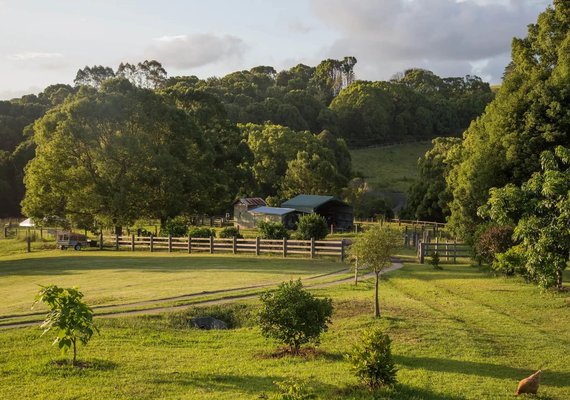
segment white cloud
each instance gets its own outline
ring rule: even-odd
[[[205,65],[234,60],[240,60],[248,48],[241,39],[235,36],[229,35],[219,36],[205,33],[203,34],[181,35],[159,37],[155,39],[153,44],[147,50],[148,56],[158,60],[165,65],[180,69],[184,69],[200,67]]]
[[[505,65],[499,65],[510,51],[511,40],[515,36],[526,36],[526,25],[536,21],[536,17],[550,2],[546,0],[523,1],[509,0],[381,0],[362,0],[354,3],[341,0],[312,0],[316,15],[331,27],[341,32],[342,38],[336,41],[328,50],[329,55],[335,57],[354,55],[359,61],[357,73],[366,73],[366,79],[386,79],[394,73],[410,67],[422,67],[431,69],[440,74],[464,75],[476,71],[495,81],[499,79]]]
[[[18,53],[6,56],[8,59],[16,61],[40,60],[51,59],[63,58],[63,54],[59,53],[33,52],[21,52],[23,53]]]

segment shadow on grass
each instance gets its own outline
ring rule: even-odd
[[[424,369],[434,371],[455,373],[489,377],[503,379],[512,379],[515,386],[518,381],[534,373],[541,366],[536,366],[536,369],[526,369],[518,368],[502,365],[477,362],[454,360],[438,358],[422,357],[395,356],[395,361],[400,364],[412,369]],[[543,369],[543,373],[541,377],[541,382],[546,385],[560,387],[567,387],[570,380],[570,373]]]
[[[69,359],[57,359],[55,360],[50,360],[46,366],[52,368],[59,368],[73,370],[82,370],[105,371],[110,371],[115,369],[118,365],[117,363],[108,360],[94,359],[83,360],[81,359],[77,360],[76,365],[72,365],[72,361]]]

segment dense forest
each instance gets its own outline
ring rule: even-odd
[[[98,65],[78,70],[73,86],[60,84],[50,86],[39,94],[0,102],[0,217],[21,215],[20,204],[24,197],[24,170],[30,161],[26,182],[29,194],[24,205],[26,214],[38,216],[73,214],[80,220],[98,211],[79,204],[83,202],[109,205],[117,201],[131,204],[145,215],[163,219],[181,212],[221,213],[237,195],[256,195],[266,197],[272,205],[298,193],[328,193],[342,195],[360,204],[357,214],[383,212],[388,208],[380,199],[359,199],[367,195],[360,180],[350,183],[354,177],[347,147],[401,143],[460,134],[474,117],[480,115],[493,96],[489,86],[477,77],[441,78],[427,70],[410,69],[385,82],[357,81],[354,73],[355,57],[346,57],[342,60],[325,60],[315,67],[301,65],[279,72],[267,65],[229,74],[221,78],[170,77],[158,61],[147,61],[137,64],[121,63],[116,70]],[[104,220],[132,220],[134,213],[123,211]],[[178,192],[183,200],[165,200],[160,193]],[[130,173],[145,171],[145,183]],[[169,204],[161,210],[152,210],[157,204]],[[115,129],[108,138],[104,129]],[[113,146],[102,147],[103,139]],[[71,194],[66,191],[76,188],[79,192]],[[125,136],[127,131],[133,134],[128,141]],[[187,145],[192,152],[181,151]]]
[[[473,243],[486,262],[493,263],[495,268],[509,274],[518,273],[545,286],[562,285],[562,274],[570,257],[570,114],[570,3],[559,0],[540,15],[536,24],[529,25],[527,38],[513,40],[511,62],[505,72],[505,77],[496,97],[485,110],[484,114],[475,120],[463,134],[463,140],[456,138],[438,138],[433,141],[433,147],[419,161],[419,180],[411,189],[405,215],[414,218],[423,218],[448,222],[448,228],[457,236]]]

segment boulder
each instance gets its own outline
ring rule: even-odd
[[[526,393],[531,394],[536,394],[539,388],[541,369],[530,376],[520,381],[517,387],[515,394],[518,395]]]
[[[204,317],[198,317],[191,320],[193,326],[200,329],[211,330],[211,329],[220,330],[224,330],[228,329],[227,324],[223,321],[214,318],[209,316]]]

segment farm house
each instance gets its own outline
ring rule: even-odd
[[[352,228],[353,224],[353,208],[349,205],[341,200],[333,196],[309,195],[299,195],[281,204],[283,207],[290,208],[304,214],[316,213],[322,216],[327,220],[327,224],[339,230],[347,230]]]

